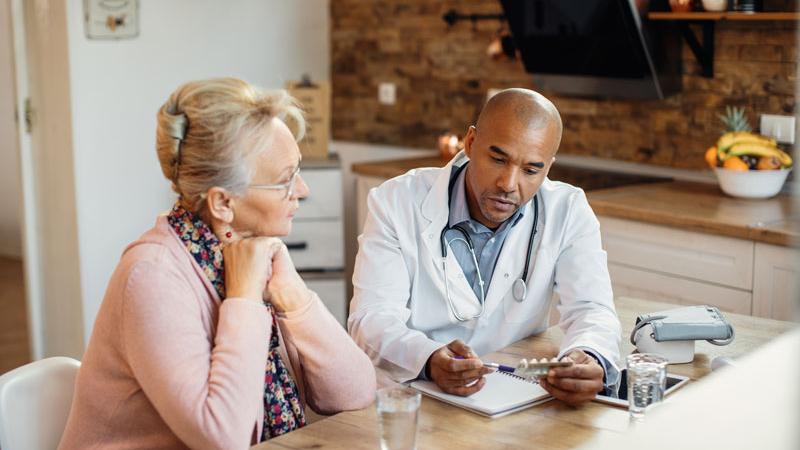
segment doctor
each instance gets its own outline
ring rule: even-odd
[[[620,329],[614,306],[605,253],[602,248],[598,222],[581,188],[546,179],[561,140],[562,123],[554,104],[538,93],[524,89],[507,89],[492,97],[481,112],[476,125],[469,128],[465,140],[465,150],[442,168],[418,168],[384,183],[368,195],[368,213],[354,270],[354,292],[348,324],[350,334],[378,368],[400,383],[418,377],[432,380],[446,392],[467,396],[483,388],[487,372],[477,355],[492,352],[547,329],[552,295],[558,294],[559,324],[565,334],[558,357],[572,359],[572,367],[553,369],[540,384],[555,397],[575,406],[592,399],[597,392],[617,383]]]

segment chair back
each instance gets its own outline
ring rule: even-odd
[[[51,450],[56,449],[62,436],[71,407],[75,381],[80,365],[79,361],[66,357],[51,357],[27,364],[0,376],[0,450]]]

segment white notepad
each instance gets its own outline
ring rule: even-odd
[[[491,418],[498,418],[545,402],[552,399],[549,393],[536,383],[514,375],[497,371],[486,375],[486,384],[480,391],[468,397],[463,397],[445,393],[431,381],[414,381],[410,385],[424,394],[442,401]]]

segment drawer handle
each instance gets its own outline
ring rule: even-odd
[[[302,242],[288,243],[285,244],[288,250],[302,250],[307,249],[308,245],[307,242],[303,241]]]

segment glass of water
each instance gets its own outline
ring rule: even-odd
[[[632,420],[642,420],[646,411],[649,407],[662,401],[666,386],[666,373],[667,359],[659,355],[647,353],[635,353],[627,356],[627,379],[629,410]]]
[[[414,450],[416,446],[418,412],[421,400],[420,393],[412,388],[400,386],[378,389],[376,396],[376,405],[378,416],[380,436],[381,450]]]

